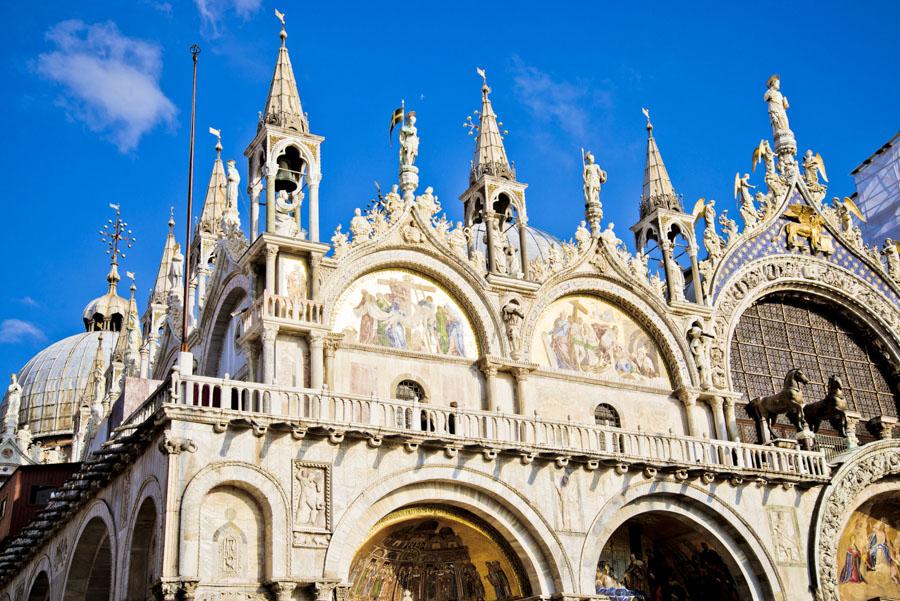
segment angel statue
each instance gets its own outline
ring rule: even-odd
[[[764,97],[768,107],[768,112],[773,131],[776,145],[776,150],[779,149],[781,138],[789,138],[792,143],[794,136],[790,128],[786,111],[789,107],[788,99],[780,92],[780,77],[777,75],[772,75],[767,82],[767,90]]]
[[[752,157],[752,171],[755,171],[756,165],[765,160],[766,176],[775,175],[775,169],[774,155],[767,140],[762,139],[756,149],[754,149]]]
[[[729,246],[737,240],[739,234],[736,222],[727,216],[727,210],[723,210],[719,217],[719,222],[726,236],[726,246]]]
[[[704,198],[700,198],[695,204],[692,212],[695,224],[702,217],[706,222],[703,239],[704,245],[710,257],[717,259],[723,254],[722,241],[715,229],[716,217],[716,213],[714,207],[716,201],[712,200],[707,203]]]
[[[863,224],[867,221],[858,207],[851,198],[845,196],[842,200],[835,196],[833,200],[840,222],[840,228],[842,233],[853,236],[853,223],[852,216],[855,215]]]
[[[415,125],[416,121],[416,115],[415,111],[411,111],[406,114],[405,121],[399,133],[400,153],[400,161],[401,169],[413,166],[418,154],[419,146],[419,139]]]
[[[734,186],[734,196],[735,200],[739,200],[739,212],[746,228],[751,228],[757,224],[759,218],[757,210],[750,190],[756,187],[749,183],[749,173],[745,173],[742,178],[739,173],[735,173]]]
[[[807,150],[804,157],[804,175],[807,186],[813,191],[821,191],[823,188],[819,181],[819,174],[827,184],[828,180],[823,159],[819,153],[814,154],[812,150]]]

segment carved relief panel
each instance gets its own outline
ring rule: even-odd
[[[784,565],[805,565],[803,554],[800,544],[799,528],[794,508],[786,506],[769,506],[767,510],[771,536],[773,543],[773,550],[777,563]]]
[[[300,547],[326,547],[330,538],[332,523],[331,464],[296,460],[293,463],[292,492],[293,536],[293,545]]]

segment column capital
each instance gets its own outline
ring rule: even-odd
[[[722,408],[725,403],[724,397],[716,396],[709,396],[704,400],[713,408]]]
[[[266,324],[263,326],[262,337],[263,342],[274,342],[277,336],[279,330],[279,326],[275,324]]]
[[[318,332],[311,332],[308,336],[310,346],[324,347],[327,339],[327,334]]]
[[[287,601],[291,599],[294,591],[297,587],[296,581],[278,580],[266,582],[265,586],[273,593],[276,601]]]
[[[497,375],[499,366],[495,361],[486,356],[482,356],[478,361],[477,364],[479,368],[486,377],[494,377]]]
[[[182,578],[180,582],[183,597],[184,601],[193,601],[196,595],[196,592],[199,585],[199,580],[190,578]]]
[[[691,391],[686,388],[682,387],[677,389],[673,392],[673,396],[677,398],[687,407],[691,407],[696,405],[697,401],[697,395]]]
[[[277,254],[279,249],[277,245],[273,244],[266,244],[266,247],[265,247],[267,258],[271,257],[274,258]]]

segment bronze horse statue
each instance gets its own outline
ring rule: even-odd
[[[767,441],[776,435],[772,428],[779,414],[785,414],[791,423],[800,431],[807,428],[803,409],[804,405],[804,398],[799,386],[810,382],[799,369],[795,368],[788,371],[785,377],[782,390],[772,395],[752,399],[748,405],[748,412],[759,422],[765,422],[765,427],[760,423],[760,435]]]
[[[818,432],[822,421],[826,420],[838,433],[842,437],[847,437],[847,422],[846,413],[848,405],[842,389],[842,380],[837,376],[833,375],[829,377],[826,396],[822,400],[803,406],[803,414],[811,429],[814,433]]]

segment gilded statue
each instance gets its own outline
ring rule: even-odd
[[[799,238],[805,238],[809,240],[810,249],[813,253],[821,252],[827,255],[833,253],[834,249],[831,237],[824,233],[824,219],[814,208],[803,204],[793,204],[788,207],[784,214],[785,217],[796,219],[798,222],[789,222],[784,225],[787,235],[787,246],[790,251],[801,246]]]

